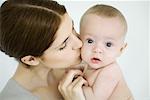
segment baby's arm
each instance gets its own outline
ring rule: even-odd
[[[117,85],[119,81],[118,71],[116,67],[116,63],[115,65],[113,64],[114,65],[110,65],[102,69],[102,70],[97,76],[95,83],[94,82],[92,89],[93,87],[93,91],[94,95],[98,98],[101,98],[103,100],[107,100],[111,95],[113,91]]]
[[[104,68],[100,71],[99,72],[98,74],[97,72],[97,76],[95,81],[91,87],[86,87],[82,88],[84,89],[85,97],[86,95],[86,100],[107,100],[111,95],[113,91],[117,85],[119,81],[118,71],[117,67],[119,66],[116,64],[112,64]]]

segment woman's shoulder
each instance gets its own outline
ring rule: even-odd
[[[0,94],[0,100],[39,100],[38,97],[35,96],[21,86],[13,79],[10,79],[7,83],[6,85]]]

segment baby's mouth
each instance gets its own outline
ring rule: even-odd
[[[102,61],[98,58],[94,57],[95,58],[91,58],[91,62],[95,64],[100,63]]]

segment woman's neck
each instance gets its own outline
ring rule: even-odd
[[[19,64],[16,72],[14,76],[13,77],[20,85],[29,91],[36,95],[42,99],[47,100],[49,100],[49,98],[53,98],[53,100],[60,100],[61,97],[62,99],[61,95],[58,90],[58,84],[61,78],[64,73],[64,70],[52,70],[46,67],[42,66],[41,67],[39,66],[32,66],[35,68],[26,68],[26,66],[22,64]]]
[[[48,74],[50,70],[51,69],[49,69],[45,67],[35,66],[36,67],[32,66],[35,68],[26,68],[26,65],[22,65],[24,64],[19,63],[17,70],[14,76],[13,77],[17,82],[25,88],[30,91],[32,91],[37,88],[43,87],[47,87],[48,85],[48,79],[47,81],[48,77]]]
[[[59,83],[59,82],[63,77],[62,76],[64,75],[65,71],[64,69],[54,69],[56,70],[51,70],[48,76],[48,82],[49,84],[53,84],[54,81],[54,84]]]

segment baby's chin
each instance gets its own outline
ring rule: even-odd
[[[97,64],[89,64],[89,65],[88,69],[91,70],[95,70],[100,69],[105,67]]]

